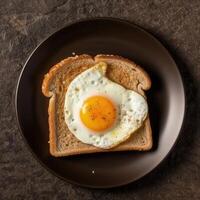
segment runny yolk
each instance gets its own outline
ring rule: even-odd
[[[80,117],[85,126],[90,129],[94,131],[100,132],[105,130],[111,127],[113,124],[115,120],[116,116],[116,111],[115,107],[111,101],[105,97],[101,96],[94,96],[85,100],[80,111]]]

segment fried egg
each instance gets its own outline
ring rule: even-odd
[[[118,84],[110,80],[106,76],[106,72],[107,66],[105,62],[100,62],[75,77],[69,85],[65,96],[64,111],[65,121],[69,129],[77,139],[84,143],[92,145],[100,148],[107,149],[111,148],[126,140],[140,127],[141,127],[148,114],[148,106],[145,98],[133,90],[129,90]]]

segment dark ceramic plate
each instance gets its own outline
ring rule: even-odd
[[[99,188],[108,188],[123,185],[139,179],[154,169],[168,154],[174,145],[181,129],[183,121],[185,108],[185,100],[183,84],[179,71],[173,59],[168,52],[158,40],[142,29],[130,23],[121,20],[101,18],[78,22],[70,25],[60,30],[49,37],[36,48],[26,63],[22,71],[18,84],[16,94],[16,108],[19,124],[23,135],[31,150],[37,158],[45,167],[58,176],[69,182],[78,184],[83,186]],[[152,150],[147,152],[129,152],[107,153],[85,155],[68,157],[56,158],[52,157],[49,153],[48,136],[48,116],[47,111],[49,99],[43,96],[41,92],[41,86],[44,74],[47,73],[51,66],[63,59],[72,55],[72,51],[79,55],[85,53],[95,55],[100,53],[107,54],[115,54],[123,56],[132,60],[141,65],[150,75],[152,82],[152,87],[147,94],[150,111],[150,118],[152,126],[154,146]]]

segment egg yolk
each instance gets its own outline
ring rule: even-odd
[[[116,109],[114,105],[110,100],[105,97],[101,96],[94,96],[85,100],[80,111],[80,117],[85,126],[90,129],[98,132],[103,131],[111,127],[115,121],[116,115]]]

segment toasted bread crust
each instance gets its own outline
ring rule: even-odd
[[[73,62],[78,60],[80,61],[84,59],[92,59],[92,57],[88,55],[84,54],[82,55],[71,57],[69,57],[63,60],[52,67],[47,74],[45,74],[42,85],[42,90],[43,94],[47,97],[51,97],[53,95],[53,91],[50,88],[50,84],[51,86],[52,82],[53,79],[56,75],[62,68],[62,67],[67,65]]]
[[[135,69],[139,71],[140,74],[141,72],[141,77],[142,77],[144,81],[142,82],[141,83],[140,89],[145,90],[146,90],[150,89],[151,85],[151,81],[149,75],[138,65],[132,61],[126,58],[120,57],[122,56],[114,55],[108,55],[100,54],[96,56],[94,57],[96,58],[94,58],[96,62],[102,61],[106,61],[111,60],[111,61],[115,60],[113,61],[118,61],[122,62],[127,63],[131,66],[130,67]]]
[[[49,142],[51,142],[50,147],[50,151],[51,155],[55,155],[55,156],[57,155],[56,140],[56,135],[55,130],[56,132],[55,119],[55,113],[56,115],[55,108],[55,95],[54,95],[50,98],[49,103],[48,112],[49,116],[48,120],[49,124]]]
[[[61,62],[52,67],[49,72],[45,75],[42,86],[42,91],[45,96],[50,97],[48,113],[49,115],[49,131],[50,131],[49,135],[50,151],[51,155],[55,156],[55,157],[81,154],[90,153],[102,152],[121,151],[125,151],[138,150],[140,151],[145,150],[149,150],[152,146],[152,136],[150,122],[149,117],[147,117],[142,128],[138,132],[142,131],[146,131],[146,141],[144,145],[139,145],[131,146],[131,142],[135,138],[132,136],[124,142],[113,148],[106,150],[89,145],[85,144],[80,147],[78,144],[76,148],[69,148],[65,150],[60,151],[57,146],[58,144],[58,136],[56,128],[56,93],[54,90],[54,79],[63,68],[75,62],[83,62],[88,63],[88,67],[92,66],[97,62],[101,61],[110,62],[120,62],[124,64],[128,65],[136,70],[140,75],[142,82],[139,82],[136,89],[140,94],[145,95],[143,90],[148,90],[151,86],[151,82],[149,77],[147,73],[140,67],[133,62],[127,59],[123,58],[119,56],[109,55],[98,55],[93,58],[88,55],[79,55],[81,56],[70,57],[61,61]]]

